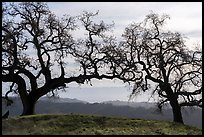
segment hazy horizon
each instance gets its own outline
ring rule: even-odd
[[[146,93],[144,93],[138,94],[138,96],[130,100],[129,101],[129,96],[131,93],[131,91],[129,87],[70,87],[65,89],[66,91],[67,92],[62,91],[58,91],[56,97],[64,98],[75,99],[83,101],[90,103],[100,103],[108,101],[114,101],[139,102],[157,102],[157,100],[155,100],[152,98]],[[47,97],[47,95],[44,96],[40,98]],[[11,96],[16,96],[15,94]]]

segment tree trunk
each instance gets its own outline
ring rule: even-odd
[[[35,103],[34,102],[30,102],[26,104],[23,104],[23,114],[22,112],[21,116],[26,115],[33,115],[35,111]]]
[[[33,98],[29,97],[30,98],[24,99],[22,101],[23,107],[23,111],[21,115],[21,116],[26,115],[31,115],[35,114],[35,106],[36,102]]]
[[[181,111],[181,108],[178,103],[177,99],[170,99],[170,104],[172,108],[173,114],[173,121],[176,122],[184,124]]]
[[[170,102],[171,108],[172,106],[173,116],[173,121],[176,122],[184,124],[181,111],[181,108],[178,102],[177,98],[173,92],[173,91],[170,86],[167,86],[166,91],[168,98]]]
[[[177,98],[178,100],[177,96],[176,96],[171,88],[170,84],[166,83],[160,83],[160,88],[166,92],[168,100],[170,101],[170,104],[172,108],[173,114],[173,121],[176,122],[184,124],[181,111],[181,108],[179,104]]]

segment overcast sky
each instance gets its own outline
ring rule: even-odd
[[[81,14],[84,10],[87,11],[95,12],[99,10],[98,18],[105,21],[107,23],[112,23],[113,20],[115,24],[114,33],[119,37],[123,32],[125,27],[127,27],[130,23],[143,21],[146,15],[152,11],[159,14],[166,14],[170,15],[171,19],[167,21],[166,27],[167,27],[172,31],[177,31],[183,34],[189,38],[190,44],[199,43],[201,44],[202,34],[202,2],[49,2],[48,5],[51,11],[53,11],[57,16],[61,16],[64,14],[68,14],[74,16]]]
[[[104,21],[106,23],[110,24],[113,22],[115,23],[114,30],[114,35],[120,37],[124,30],[130,23],[143,21],[146,15],[152,11],[159,14],[166,14],[170,15],[171,19],[167,21],[167,28],[172,31],[176,31],[181,33],[188,38],[186,43],[192,48],[194,44],[198,44],[202,45],[202,2],[48,2],[49,9],[53,12],[58,16],[62,16],[64,14],[68,14],[72,16],[76,16],[81,14],[85,11],[95,12],[99,9],[99,14],[97,18]],[[71,88],[69,88],[67,93],[60,93],[59,96],[64,97],[75,98],[91,102],[99,102],[111,100],[120,100],[127,101],[130,93],[130,88],[125,84],[120,81],[114,80],[104,80],[100,81],[93,80],[93,86],[84,85],[80,86],[74,83],[68,84]],[[136,97],[135,101],[148,101],[149,96],[146,93],[145,95]],[[73,87],[78,87],[74,89]]]
[[[170,15],[171,19],[167,21],[166,28],[172,31],[176,31],[181,33],[188,38],[187,43],[191,48],[195,44],[202,44],[202,2],[49,2],[48,5],[51,11],[54,12],[57,16],[61,16],[64,14],[68,14],[72,16],[80,15],[84,11],[96,12],[98,9],[100,14],[96,17],[100,20],[102,20],[106,23],[115,23],[114,30],[114,34],[118,37],[120,37],[124,30],[130,23],[143,21],[146,15],[152,11],[159,14],[166,14]],[[75,98],[91,102],[98,102],[110,100],[120,100],[127,101],[130,93],[130,88],[125,84],[116,80],[115,81],[105,80],[100,81],[93,80],[93,86],[82,85],[80,87],[76,84],[70,84],[70,87],[79,87],[77,88],[72,88],[68,89],[68,93],[60,93],[60,97],[66,97]],[[147,101],[150,95],[146,94],[145,95],[136,97],[134,101]],[[107,88],[112,87],[114,88]]]

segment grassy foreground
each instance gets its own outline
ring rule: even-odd
[[[70,114],[66,115],[36,115],[17,117],[2,120],[2,134],[4,135],[8,134],[13,135],[25,134],[28,135],[32,134],[33,135],[74,135],[114,135],[202,135],[202,129],[197,128],[179,124],[173,122],[159,121],[151,120],[135,119],[116,117],[109,117],[101,116],[87,115]]]

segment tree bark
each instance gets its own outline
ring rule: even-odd
[[[171,90],[171,85],[169,83],[165,82],[161,82],[160,85],[161,90],[165,91],[168,99],[170,102],[171,108],[172,106],[173,117],[173,121],[175,122],[184,124],[181,111],[181,108],[178,102],[177,97],[174,93],[172,89]]]
[[[173,121],[176,122],[184,124],[181,111],[181,108],[178,103],[177,99],[170,99],[170,104],[172,108],[173,114]]]
[[[26,115],[31,115],[35,114],[35,105],[37,101],[37,100],[33,98],[35,97],[30,96],[29,95],[27,99],[22,99],[23,111],[21,115],[21,116]]]
[[[170,102],[171,108],[172,106],[173,116],[173,121],[175,122],[184,124],[181,111],[181,108],[179,104],[176,96],[173,92],[173,91],[170,86],[167,86],[166,90],[167,96]]]
[[[36,113],[34,113],[35,111],[35,103],[33,102],[28,102],[30,103],[23,104],[23,114],[22,112],[21,116],[26,115],[32,115]]]

